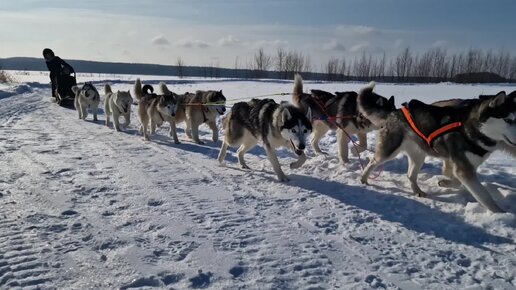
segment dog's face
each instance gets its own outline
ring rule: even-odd
[[[80,96],[87,100],[92,101],[96,100],[100,100],[100,96],[96,88],[90,83],[87,83],[83,85],[79,92]]]
[[[214,91],[209,94],[207,98],[207,102],[215,105],[212,106],[216,109],[216,110],[219,115],[223,115],[226,111],[226,105],[225,107],[226,99],[224,95],[223,96],[222,90],[218,91]]]
[[[480,114],[479,119],[480,123],[480,131],[488,137],[497,141],[502,141],[506,143],[510,146],[516,147],[516,97],[512,96],[507,96],[505,92],[501,92],[490,99],[484,100],[480,109]]]
[[[131,96],[129,91],[118,91],[115,96],[114,101],[117,107],[119,107],[123,113],[130,113],[131,107],[133,100]]]
[[[312,118],[311,114],[311,110],[309,109],[306,116],[298,110],[292,107],[287,107],[283,110],[282,117],[283,125],[281,128],[281,134],[283,138],[290,141],[296,151],[297,155],[299,150],[303,151],[306,147],[306,141],[312,130],[311,120]]]
[[[160,96],[158,102],[158,110],[164,114],[170,116],[175,117],[177,109],[177,101],[171,96]]]

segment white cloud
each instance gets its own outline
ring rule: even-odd
[[[279,40],[260,40],[251,43],[251,46],[255,48],[265,48],[263,49],[272,48],[287,47],[289,43],[287,42],[289,41]]]
[[[329,42],[325,44],[322,46],[323,50],[334,51],[346,51],[346,50],[345,46],[341,43],[334,39]]]
[[[177,42],[177,44],[178,46],[186,48],[200,48],[202,49],[207,48],[211,46],[209,43],[202,40],[181,40]]]
[[[171,44],[169,40],[163,36],[161,35],[159,36],[157,36],[152,39],[152,43],[156,45],[163,46],[167,46]]]
[[[385,51],[381,48],[382,47],[372,45],[368,42],[363,42],[353,46],[350,48],[350,52],[356,53],[359,52],[376,53],[380,53]]]
[[[375,34],[379,34],[383,32],[384,31],[377,28],[369,26],[355,25],[340,25],[336,27],[336,29],[337,33],[342,34],[349,34],[357,36],[365,36]]]
[[[218,42],[219,45],[222,46],[228,47],[237,45],[241,43],[241,41],[237,38],[232,35],[226,35],[228,36],[219,39]]]
[[[448,46],[448,42],[444,40],[439,40],[435,41],[432,45],[432,47],[438,47],[443,48]]]

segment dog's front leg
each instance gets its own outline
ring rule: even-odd
[[[468,162],[460,159],[456,160],[453,160],[454,164],[453,172],[454,174],[479,203],[492,212],[497,213],[502,213],[504,212],[496,203],[492,198],[490,194],[486,188],[481,184],[476,173],[476,169]]]
[[[114,126],[116,131],[120,132],[121,131],[120,127],[119,118],[120,116],[118,112],[116,111],[118,110],[113,110],[113,120]]]
[[[274,171],[277,175],[278,178],[280,182],[288,182],[289,180],[282,170],[279,162],[277,156],[276,152],[274,148],[272,148],[270,144],[264,144],[264,145],[268,158],[272,165]]]
[[[305,153],[303,151],[301,155],[298,155],[298,160],[290,164],[290,168],[293,169],[297,169],[299,168],[306,162],[307,158]]]
[[[345,133],[342,129],[338,129],[337,132],[337,139],[339,155],[340,162],[341,164],[345,164],[349,162],[349,158],[348,157],[349,152],[348,144],[350,140],[346,132]]]
[[[94,118],[93,120],[96,121],[98,121],[98,116],[97,118],[98,110],[98,104],[93,105],[92,107]]]
[[[321,139],[325,136],[329,129],[329,128],[324,122],[315,120],[313,123],[313,135],[311,141],[312,148],[313,148],[316,154],[324,155],[327,153],[325,153],[320,149],[319,144]]]
[[[82,115],[82,119],[85,120],[86,120],[88,113],[86,104],[81,104],[80,107],[81,107]]]
[[[130,113],[130,109],[128,113],[124,113],[124,120],[125,118],[124,125],[124,129],[128,128],[130,124],[131,120],[130,118],[131,114]]]
[[[177,135],[177,130],[176,123],[174,119],[173,119],[169,121],[170,125],[170,129],[169,133],[171,137],[173,137],[175,144],[180,144],[180,142]]]
[[[409,179],[411,186],[412,190],[417,196],[422,197],[426,197],[426,193],[421,190],[417,183],[417,177],[419,172],[421,168],[424,163],[425,158],[425,154],[418,152],[420,153],[407,154],[408,156],[408,168],[407,175]]]
[[[438,185],[441,187],[450,188],[457,188],[461,186],[461,182],[454,176],[452,162],[449,160],[445,159],[444,161],[443,159],[443,164],[442,173],[446,177],[438,181]]]

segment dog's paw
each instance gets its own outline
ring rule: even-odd
[[[290,164],[290,169],[297,169],[301,167],[304,163],[305,162],[294,162]]]
[[[198,140],[199,141],[195,141],[196,144],[200,145],[204,145],[206,144],[202,141]]]
[[[287,176],[283,175],[279,176],[278,175],[278,180],[281,182],[289,182],[290,180]]]
[[[242,166],[241,164],[241,168],[245,170],[251,170],[251,168],[245,164],[243,164]]]
[[[178,140],[174,140],[174,144],[178,145],[182,143]]]
[[[424,192],[423,191],[419,191],[418,193],[417,191],[417,196],[423,198],[427,197],[427,194]]]
[[[448,179],[442,179],[438,181],[438,185],[441,187],[446,188],[456,188],[460,187],[460,183],[456,181]]]
[[[360,180],[362,184],[367,185],[368,185],[368,181],[367,178],[363,177],[360,179]]]

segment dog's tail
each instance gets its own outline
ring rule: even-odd
[[[369,84],[360,90],[358,96],[357,101],[358,107],[360,112],[375,125],[379,127],[383,126],[387,119],[389,113],[396,110],[394,102],[394,95],[389,99],[386,98],[373,92],[376,84],[375,82],[370,82]]]
[[[73,93],[76,95],[77,95],[77,92],[81,89],[76,85],[71,88]]]
[[[159,86],[159,90],[162,95],[172,95],[172,92],[168,89],[167,85],[163,82],[160,82],[158,86]]]
[[[301,97],[303,93],[303,80],[300,74],[296,74],[294,80],[294,85],[292,95],[292,103],[297,107],[299,106]]]
[[[135,82],[134,89],[134,96],[139,102],[143,96],[142,84],[140,79],[138,77]]]
[[[147,84],[142,87],[142,91],[144,95],[150,95],[154,93],[154,88],[150,85]]]
[[[106,95],[109,94],[113,93],[110,85],[109,84],[105,84],[104,89],[104,91]]]

